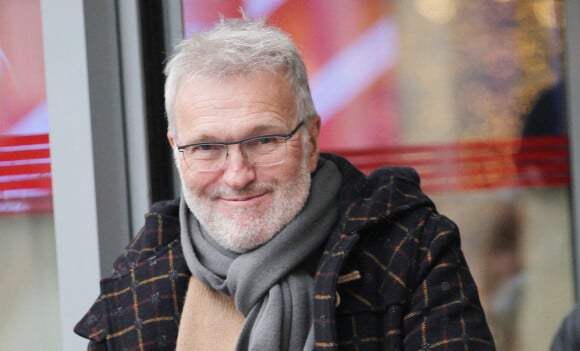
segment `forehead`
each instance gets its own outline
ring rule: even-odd
[[[259,134],[279,133],[284,132],[296,121],[294,92],[282,75],[265,72],[257,72],[238,76],[218,77],[198,77],[194,80],[182,82],[179,87],[175,103],[175,123],[177,138],[182,143],[192,143],[206,141],[235,140]]]
[[[271,112],[276,113],[287,112],[294,109],[294,95],[293,91],[282,75],[265,72],[259,72],[242,75],[216,78],[201,77],[188,81],[183,81],[179,86],[176,98],[176,114],[179,119],[191,119],[213,117],[219,118],[226,117],[230,113],[239,115],[264,112]]]

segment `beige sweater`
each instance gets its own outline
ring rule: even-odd
[[[179,328],[176,349],[178,351],[230,351],[234,350],[239,335],[245,318],[235,307],[233,297],[213,290],[192,275],[189,282]]]

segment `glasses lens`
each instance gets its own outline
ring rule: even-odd
[[[243,150],[249,163],[255,166],[264,166],[273,165],[281,163],[285,160],[287,151],[286,142],[286,138],[279,136],[265,136],[263,137],[259,137],[248,140],[242,143]]]
[[[181,150],[183,155],[184,161],[190,170],[203,172],[220,170],[225,163],[227,154],[226,149],[226,145],[222,144],[198,144]]]

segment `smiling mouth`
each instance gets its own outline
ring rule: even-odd
[[[260,199],[260,198],[264,197],[267,193],[267,192],[257,194],[249,195],[234,197],[222,197],[222,200],[225,201],[235,203],[249,202]]]

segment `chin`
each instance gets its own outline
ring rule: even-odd
[[[311,176],[307,163],[303,162],[299,168],[298,172],[285,179],[278,180],[277,183],[257,185],[263,189],[270,189],[270,201],[254,206],[241,207],[232,206],[225,211],[216,207],[216,202],[211,200],[212,197],[202,197],[197,195],[192,191],[184,187],[183,192],[186,203],[191,211],[214,241],[227,250],[239,253],[250,251],[268,242],[299,214],[306,202],[310,191]]]

